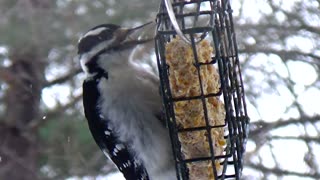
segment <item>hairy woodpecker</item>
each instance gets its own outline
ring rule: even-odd
[[[159,93],[159,81],[156,75],[141,67],[132,62],[131,55],[134,49],[140,44],[150,42],[153,38],[147,39],[143,39],[139,36],[150,22],[141,26],[133,28],[125,28],[112,24],[105,24],[94,27],[86,33],[80,38],[78,46],[78,53],[82,69],[86,74],[86,78],[83,84],[83,100],[85,115],[88,121],[89,128],[96,142],[104,153],[107,156],[112,160],[127,180],[176,180],[176,175],[172,152],[168,132],[161,117],[161,101]]]

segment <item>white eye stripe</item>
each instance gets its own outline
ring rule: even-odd
[[[104,27],[101,27],[96,29],[95,29],[88,32],[81,38],[84,38],[90,36],[98,35],[99,34],[103,31],[109,28]]]

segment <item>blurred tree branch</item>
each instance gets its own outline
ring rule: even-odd
[[[64,179],[75,175],[82,176],[89,175],[94,177],[100,174],[106,174],[116,170],[112,164],[104,159],[88,132],[87,126],[82,116],[81,95],[72,96],[68,102],[60,104],[53,108],[42,107],[39,102],[43,88],[54,87],[60,84],[69,85],[72,91],[77,91],[81,85],[78,81],[80,68],[66,65],[66,61],[72,61],[77,38],[89,28],[101,23],[107,22],[130,25],[140,21],[144,21],[159,8],[155,0],[143,2],[139,0],[130,1],[120,0],[116,2],[100,0],[90,1],[64,1],[38,0],[16,1],[5,0],[0,2],[0,44],[7,48],[11,55],[7,57],[13,65],[6,67],[0,67],[0,86],[5,83],[9,89],[3,92],[0,103],[4,110],[4,114],[0,114],[0,155],[10,158],[19,157],[12,160],[13,164],[3,165],[8,159],[2,158],[0,173],[0,178],[8,179],[6,175],[29,175],[43,179]],[[249,140],[255,145],[252,151],[247,152],[246,157],[246,166],[262,174],[258,179],[267,179],[269,174],[281,177],[291,175],[301,178],[306,177],[320,180],[318,156],[313,145],[320,145],[318,138],[320,134],[319,130],[320,117],[319,113],[312,115],[308,114],[300,101],[300,94],[299,87],[320,89],[319,76],[316,81],[308,85],[302,85],[293,81],[288,66],[288,60],[299,61],[309,64],[318,72],[320,68],[319,42],[320,28],[317,22],[319,18],[319,0],[292,1],[292,7],[288,9],[281,6],[281,1],[269,0],[258,3],[267,3],[271,10],[269,13],[262,13],[260,20],[255,17],[251,20],[245,17],[247,9],[243,6],[240,7],[240,16],[235,19],[240,54],[244,57],[243,66],[248,102],[258,110],[260,105],[258,99],[264,95],[276,91],[279,85],[286,88],[287,95],[293,98],[285,112],[287,118],[272,119],[258,118],[251,122]],[[275,140],[280,141],[297,140],[306,144],[306,154],[296,154],[303,160],[295,163],[305,163],[309,169],[296,170],[283,168],[271,142]],[[252,65],[266,59],[251,61],[256,54],[277,55],[287,69],[288,77],[283,77],[275,70],[270,70],[262,66]],[[296,126],[304,130],[295,136],[272,135],[273,130],[285,129],[291,126]],[[300,44],[288,44],[287,40],[293,37],[300,37],[311,42],[312,48],[308,52],[299,48],[304,46],[304,41]],[[266,167],[263,163],[263,148],[269,149],[276,165],[272,168]],[[61,68],[65,73],[50,81],[44,81],[45,69],[49,72],[56,68]],[[307,133],[310,125],[316,130],[312,136]],[[297,112],[294,116],[287,115],[292,108]],[[262,80],[256,81],[256,74],[263,75]],[[41,172],[44,167],[50,169],[48,174]],[[240,5],[246,4],[247,0],[241,0]],[[315,95],[313,104],[319,101]],[[28,163],[29,171],[25,169],[24,165]],[[54,63],[54,68],[50,69],[50,63]],[[250,8],[260,8],[253,4]],[[11,113],[9,123],[7,113]],[[53,49],[59,49],[50,55]],[[8,101],[8,93],[12,101]],[[300,72],[303,77],[306,72]],[[30,116],[32,110],[37,110]],[[278,13],[283,18],[278,18]],[[43,156],[38,156],[37,151]]]
[[[278,55],[281,59],[285,61],[288,60],[296,60],[301,61],[312,64],[316,64],[316,65],[320,66],[320,56],[317,55],[313,53],[308,53],[302,52],[298,50],[279,50],[266,47],[260,47],[248,45],[245,45],[244,48],[240,49],[239,52],[242,53],[254,54],[258,53],[273,54]],[[313,61],[307,60],[305,58],[306,58],[311,58],[312,60]],[[305,59],[300,59],[299,57],[300,57],[304,58]]]
[[[264,166],[260,164],[255,164],[250,162],[245,165],[251,168],[256,169],[260,171],[265,175],[272,174],[276,175],[277,177],[290,176],[297,176],[302,178],[303,177],[307,177],[316,179],[320,179],[320,174],[318,173],[311,174],[309,173],[300,173],[296,171],[293,171],[285,170],[281,168],[273,167],[275,168],[269,168]]]
[[[278,129],[284,127],[291,125],[304,124],[309,123],[314,124],[318,122],[320,122],[320,115],[317,115],[313,116],[305,116],[297,118],[291,118],[286,120],[282,119],[280,119],[275,122],[269,122],[265,120],[259,120],[255,122],[252,122],[250,126],[250,136],[254,137],[263,134],[270,132],[272,130]]]
[[[270,9],[270,12],[263,11],[258,19],[255,17],[244,17],[246,13],[239,14],[243,17],[236,17],[241,22],[235,26],[238,33],[239,51],[241,55],[244,55],[243,68],[245,80],[247,84],[247,97],[256,110],[260,111],[257,101],[264,93],[276,96],[284,96],[290,98],[286,104],[286,108],[283,114],[282,118],[266,119],[264,118],[256,119],[252,122],[250,127],[249,142],[255,144],[250,151],[246,153],[245,160],[247,168],[259,173],[256,179],[268,179],[273,176],[280,177],[296,176],[300,178],[304,178],[319,179],[319,162],[316,161],[319,157],[316,151],[316,147],[320,145],[319,137],[320,135],[320,117],[319,112],[310,113],[307,109],[311,107],[304,102],[302,103],[303,94],[307,93],[312,88],[314,100],[308,103],[317,103],[320,90],[319,85],[320,55],[318,51],[320,44],[313,39],[319,39],[320,33],[320,29],[319,25],[316,21],[320,19],[319,4],[306,1],[298,1],[287,3],[283,1],[268,0],[267,2],[260,2],[266,9]],[[315,81],[304,84],[294,80],[298,76],[307,78],[308,72],[298,71],[293,72],[288,63],[303,62],[313,68],[316,73]],[[288,152],[297,152],[290,163],[295,163],[301,165],[301,163],[305,164],[307,168],[296,169],[285,166],[286,162],[281,161],[281,155],[278,151],[279,147]],[[287,146],[293,139],[306,147],[299,147],[289,150]],[[288,135],[273,134],[273,133],[288,132]],[[275,141],[281,142],[282,146],[276,143],[278,147],[274,147]],[[260,75],[257,81],[253,72],[254,72]],[[299,131],[293,131],[289,128],[297,128]],[[258,5],[250,5],[253,7],[259,9]],[[273,59],[274,56],[268,56],[273,55],[277,56],[277,60]],[[270,162],[274,163],[272,168],[270,168]],[[250,70],[250,76],[245,72]],[[304,153],[301,153],[302,149],[306,149]],[[283,92],[278,92],[280,88]],[[270,114],[275,113],[270,110]],[[283,103],[281,102],[271,102],[274,103]],[[300,65],[303,63],[295,63]],[[278,71],[278,67],[282,72]]]
[[[39,128],[43,125],[48,121],[54,119],[55,119],[60,116],[67,110],[70,108],[74,107],[76,103],[78,103],[81,99],[82,101],[82,94],[72,98],[73,99],[66,104],[61,106],[56,107],[54,110],[46,112],[41,116],[40,116],[41,118],[34,120],[33,121],[29,123],[27,130],[33,131]]]
[[[83,71],[79,68],[78,68],[74,70],[73,70],[67,74],[63,75],[62,76],[55,79],[51,81],[46,82],[44,85],[44,87],[49,87],[57,84],[61,84],[66,82],[67,81],[71,79],[75,76],[79,74],[79,73]]]

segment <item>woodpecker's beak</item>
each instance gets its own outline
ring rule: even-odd
[[[123,46],[127,47],[145,43],[153,40],[155,35],[155,29],[156,25],[155,22],[149,22],[147,23],[130,29],[126,28],[122,28],[120,29],[116,32],[117,34],[118,41],[121,42],[119,46]]]
[[[144,30],[148,30],[148,26],[150,28],[149,26],[155,26],[155,23],[151,21],[151,22],[146,23],[142,25],[138,26],[134,28],[128,29],[128,35],[137,33],[142,34]]]

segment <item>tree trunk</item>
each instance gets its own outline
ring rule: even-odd
[[[38,151],[37,132],[28,130],[28,126],[30,122],[39,118],[39,107],[42,87],[44,76],[43,62],[42,64],[35,55],[17,55],[17,54],[9,59],[14,63],[6,70],[7,75],[5,81],[8,86],[4,96],[4,104],[6,108],[4,118],[1,122],[0,127],[0,179],[7,180],[39,180],[37,163],[38,159]]]
[[[4,124],[0,124],[0,141],[1,145],[0,150],[1,157],[0,168],[0,179],[7,180],[37,180],[37,167],[36,163],[37,159],[37,149],[31,141],[22,135],[20,131],[14,127],[10,127]]]

